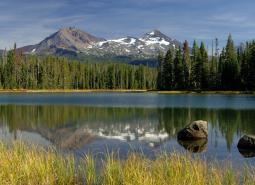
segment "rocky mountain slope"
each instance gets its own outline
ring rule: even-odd
[[[175,48],[180,46],[180,42],[169,37],[165,35],[158,30],[154,30],[151,32],[144,34],[141,38],[131,37],[130,36],[122,38],[112,40],[108,40],[94,36],[81,30],[71,27],[67,28],[64,28],[53,34],[42,41],[39,44],[27,46],[20,48],[24,53],[29,54],[47,55],[51,54],[54,55],[67,56],[71,55],[76,56],[80,55],[87,56],[87,55],[91,56],[100,57],[111,56],[116,57],[123,56],[137,58],[155,58],[160,52],[164,53],[170,48]]]

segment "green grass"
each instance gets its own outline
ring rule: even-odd
[[[246,95],[244,94],[251,95],[255,95],[255,91],[226,91],[220,90],[216,91],[210,90],[206,91],[198,90],[171,90],[143,89],[1,89],[0,87],[0,93],[109,93],[113,92],[124,93],[151,93],[166,94],[170,94],[174,95],[179,94],[198,94],[198,95],[202,94],[209,95],[213,94],[232,95]]]
[[[235,185],[239,184],[250,185],[255,184],[255,169],[250,167],[245,167],[241,170],[235,171],[230,165],[218,165],[215,163],[209,163],[201,159],[192,157],[188,154],[182,154],[174,153],[169,155],[163,154],[155,160],[150,160],[142,155],[130,154],[127,160],[121,161],[114,155],[109,154],[103,164],[102,169],[98,173],[94,158],[90,155],[84,157],[78,164],[72,155],[64,156],[59,154],[50,148],[46,150],[35,146],[29,147],[20,142],[16,142],[9,147],[0,142],[0,184],[3,185],[53,185],[57,184],[64,185],[82,184],[95,185],[99,184],[108,185],[208,185]]]

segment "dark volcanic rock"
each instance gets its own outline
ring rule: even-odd
[[[208,137],[208,123],[206,121],[198,120],[199,121],[195,121],[186,126],[186,127],[179,132],[177,136],[179,140],[190,140],[206,138]]]
[[[251,149],[255,150],[255,135],[244,135],[239,141],[237,147],[241,149]]]

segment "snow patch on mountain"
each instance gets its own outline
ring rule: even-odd
[[[166,45],[166,46],[170,45],[170,42],[167,41],[159,37],[155,37],[157,38],[142,39],[139,40],[143,41],[146,45],[158,44],[161,45]]]
[[[102,45],[109,43],[107,44],[116,43],[122,45],[134,45],[136,43],[137,39],[135,38],[130,38],[127,37],[123,38],[111,40],[102,41],[96,44],[100,47],[104,46]]]
[[[156,33],[153,31],[148,34],[150,35],[154,35]]]
[[[137,39],[131,38],[130,43],[131,45],[135,44],[136,40]]]

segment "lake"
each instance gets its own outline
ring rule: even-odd
[[[89,153],[102,158],[104,155],[113,151],[118,153],[121,159],[125,159],[129,152],[135,152],[142,153],[152,159],[162,152],[170,153],[174,151],[183,152],[189,152],[195,155],[203,157],[209,160],[229,161],[233,161],[235,165],[240,165],[244,163],[255,164],[255,153],[241,154],[238,150],[236,146],[239,139],[243,134],[255,134],[255,96],[247,95],[200,95],[194,94],[176,95],[172,95],[153,93],[26,93],[2,93],[0,96],[0,139],[5,142],[10,143],[14,140],[20,140],[42,146],[46,146],[54,147],[57,151],[67,153],[73,153],[78,157],[82,156]],[[182,129],[185,125],[194,120],[206,120],[209,124],[209,135],[208,140],[202,140],[194,142],[189,142],[177,141],[177,132]]]

